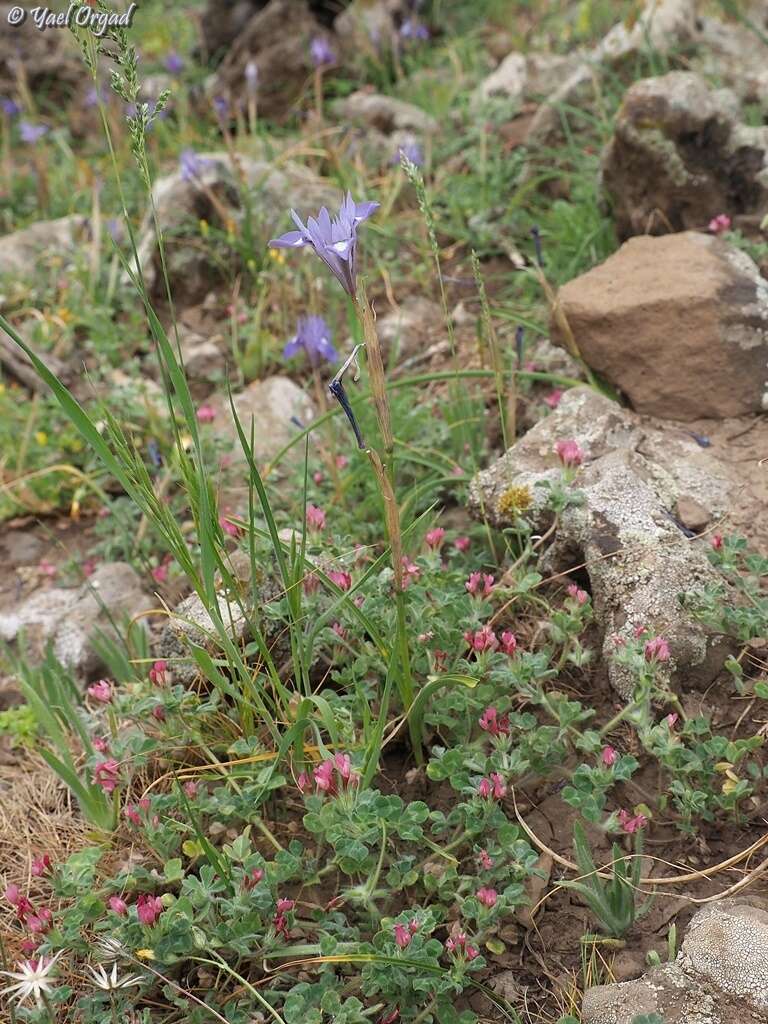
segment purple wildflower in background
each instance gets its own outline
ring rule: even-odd
[[[47,134],[49,130],[48,126],[41,124],[37,124],[27,121],[21,121],[19,125],[20,132],[20,136],[23,142],[31,144],[38,142],[41,138]]]
[[[172,75],[177,75],[181,73],[185,66],[184,61],[178,53],[173,50],[166,58],[164,62],[165,69]]]
[[[336,60],[336,54],[328,40],[321,36],[317,36],[312,39],[310,46],[310,54],[313,62],[316,67],[333,64]]]
[[[107,231],[115,244],[120,244],[123,240],[124,235],[122,222],[116,218],[109,218],[106,222]]]
[[[403,156],[417,167],[422,167],[424,164],[424,155],[423,150],[419,142],[414,139],[405,142],[399,146],[397,152],[391,161],[393,165],[400,164]]]
[[[309,315],[305,317],[300,317],[297,322],[297,332],[294,336],[285,346],[283,350],[283,357],[287,359],[293,357],[303,350],[313,365],[317,365],[322,359],[331,362],[337,360],[338,355],[332,343],[332,336],[330,328],[322,317],[315,315]]]
[[[309,217],[305,226],[294,210],[290,211],[293,220],[299,230],[288,232],[268,243],[273,248],[301,248],[310,244],[348,294],[354,298],[356,294],[356,234],[358,225],[370,217],[380,206],[379,202],[370,201],[355,203],[348,191],[336,218],[332,220],[326,208],[321,208],[316,219]]]
[[[401,25],[399,31],[401,38],[408,40],[416,40],[425,41],[430,38],[429,28],[415,18],[407,18]]]
[[[179,162],[181,179],[187,182],[200,178],[210,161],[205,158],[199,156],[194,150],[187,148],[180,153]]]
[[[10,117],[14,117],[21,113],[21,107],[13,98],[3,97],[0,100],[0,110],[6,115]]]
[[[224,121],[229,115],[230,104],[227,98],[223,96],[217,96],[213,98],[212,103],[217,116],[220,121]]]

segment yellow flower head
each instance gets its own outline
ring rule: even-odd
[[[136,956],[141,959],[150,960],[155,960],[155,954],[153,950],[147,948],[144,948],[136,950]]]
[[[529,510],[533,503],[533,496],[530,489],[527,485],[510,485],[501,495],[498,501],[497,508],[498,515],[509,516],[523,513]]]

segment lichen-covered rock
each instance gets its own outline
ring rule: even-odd
[[[83,585],[73,588],[53,588],[36,591],[17,608],[0,611],[0,639],[9,642],[20,640],[23,635],[26,652],[34,659],[42,657],[47,644],[51,641],[55,657],[85,679],[101,668],[101,660],[91,644],[100,635],[114,636],[113,622],[120,626],[152,608],[155,602],[142,590],[140,580],[132,567],[124,563],[105,563],[100,565]]]
[[[586,362],[626,396],[636,411],[674,419],[722,418],[765,411],[768,401],[768,285],[748,255],[711,235],[688,232],[655,238],[646,236],[631,239],[605,262],[566,284],[559,292],[559,304]],[[554,341],[564,341],[554,317],[552,327]]]
[[[377,321],[377,331],[387,359],[397,364],[407,360],[420,352],[425,352],[436,338],[444,333],[444,319],[441,306],[419,295],[406,298],[398,308],[379,317]]]
[[[768,127],[750,127],[739,122],[738,100],[730,90],[711,90],[700,76],[691,72],[672,72],[664,76],[637,81],[627,92],[616,119],[614,134],[603,155],[602,176],[619,237],[704,228],[715,213],[763,216],[768,210]]]
[[[556,573],[583,565],[589,577],[596,616],[604,632],[603,646],[613,687],[625,698],[631,695],[633,682],[611,657],[617,640],[631,638],[638,626],[663,634],[670,644],[672,676],[688,687],[710,683],[721,666],[725,652],[720,636],[715,636],[680,605],[680,594],[699,592],[717,579],[701,547],[692,543],[676,520],[674,507],[681,498],[693,499],[713,520],[726,512],[731,497],[727,479],[716,461],[691,438],[669,425],[649,423],[585,387],[568,392],[554,412],[535,426],[497,462],[475,476],[470,486],[470,511],[499,527],[510,526],[521,511],[540,533],[551,523],[546,485],[560,479],[562,470],[554,448],[557,440],[576,439],[585,453],[575,484],[584,499],[563,511],[545,565]]]
[[[360,154],[370,166],[386,166],[397,162],[400,149],[411,155],[414,148],[424,149],[425,142],[438,131],[438,122],[418,106],[386,95],[361,89],[338,101],[334,106],[334,112],[340,123],[349,128],[345,143],[350,155]]]
[[[638,980],[592,988],[585,992],[582,1005],[582,1024],[631,1024],[638,1014],[658,1014],[666,1024],[764,1024],[768,1004],[768,912],[753,900],[738,899],[721,901],[704,907],[692,919],[680,952],[676,960],[648,972]]]

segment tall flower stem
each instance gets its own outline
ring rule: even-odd
[[[397,647],[400,670],[397,679],[403,708],[408,720],[410,740],[416,761],[420,766],[423,762],[421,715],[410,715],[414,699],[414,686],[411,668],[404,591],[402,534],[399,508],[395,492],[394,467],[394,441],[382,354],[373,311],[362,283],[355,299],[356,308],[363,330],[372,395],[384,451],[384,463],[375,448],[368,447],[366,451],[377,479],[384,503],[384,513],[393,569],[397,620]]]

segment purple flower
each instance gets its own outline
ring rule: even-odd
[[[338,356],[332,342],[331,330],[323,318],[315,315],[298,318],[296,335],[286,344],[283,350],[283,357],[287,359],[296,355],[300,350],[304,351],[313,365],[317,365],[320,360],[325,360],[331,362],[337,360]]]
[[[187,182],[200,178],[210,161],[199,156],[194,150],[187,148],[180,153],[179,162],[181,179]]]
[[[33,144],[39,141],[43,136],[47,134],[49,130],[48,126],[41,124],[36,124],[26,121],[21,121],[19,126],[20,130],[20,135],[23,142]]]
[[[408,40],[419,40],[424,41],[429,39],[430,35],[429,31],[426,25],[413,18],[408,18],[401,25],[399,31],[401,38]]]
[[[310,244],[348,294],[354,298],[356,293],[356,233],[358,225],[370,217],[380,206],[379,202],[370,201],[355,203],[348,191],[336,218],[332,220],[326,208],[321,208],[316,219],[309,216],[306,226],[292,209],[291,216],[299,230],[288,232],[269,242],[271,248],[300,248]]]
[[[220,121],[224,121],[229,115],[229,102],[225,96],[217,96],[213,98],[212,103],[217,116]]]
[[[20,113],[22,108],[13,98],[3,97],[0,100],[0,110],[9,117],[15,117]]]
[[[175,75],[180,74],[184,68],[184,62],[180,55],[177,52],[173,51],[166,57],[164,64],[165,68],[170,74]]]
[[[310,46],[310,53],[312,60],[316,67],[333,64],[336,60],[336,54],[328,40],[321,36],[317,36],[312,39]]]
[[[122,222],[116,218],[109,218],[106,223],[107,231],[115,244],[119,244],[122,242],[124,235]]]
[[[406,141],[400,146],[392,160],[392,164],[396,165],[400,164],[403,155],[412,163],[418,167],[424,166],[424,155],[423,150],[419,142],[414,139]]]

